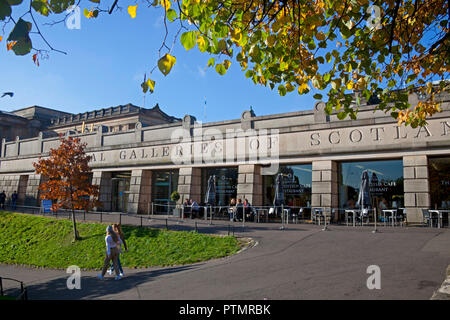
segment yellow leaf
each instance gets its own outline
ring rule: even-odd
[[[309,90],[309,88],[307,84],[308,83],[302,83],[298,88],[298,90],[299,94],[303,94],[305,91]]]
[[[131,18],[135,18],[136,16],[137,4],[134,6],[128,6],[128,12],[131,17]]]
[[[171,7],[171,1],[169,0],[161,0],[161,4],[165,9],[167,12]]]
[[[1,35],[0,38],[0,43],[2,41],[3,37]]]
[[[348,90],[352,90],[354,86],[354,85],[353,81],[351,81],[347,83],[347,88]]]
[[[146,82],[146,84],[147,84],[149,88],[151,93],[153,93],[155,85],[155,81],[154,81],[150,79],[149,78]]]
[[[231,62],[228,60],[224,60],[223,64],[226,70],[227,69],[228,71],[229,66],[230,68]]]
[[[158,62],[158,67],[161,72],[166,76],[168,75],[176,61],[176,59],[175,57],[170,55],[171,54],[165,54]]]
[[[240,29],[238,28],[231,30],[231,37],[232,41],[239,43],[240,42],[242,38],[242,34]]]
[[[201,52],[205,52],[207,48],[207,44],[204,38],[205,37],[199,36],[196,41],[199,49]]]

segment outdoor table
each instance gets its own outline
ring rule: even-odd
[[[266,220],[267,223],[268,221],[268,210],[266,209],[258,208],[260,209],[256,209],[257,213],[257,220],[258,224],[259,222],[260,215],[265,216]],[[259,212],[263,212],[263,214],[262,214]]]
[[[382,212],[383,212],[384,226],[386,226],[386,213],[390,213],[392,220],[392,225],[394,228],[394,222],[396,219],[397,213],[397,209],[383,209]]]
[[[441,228],[442,223],[442,219],[443,213],[447,213],[447,215],[450,211],[450,210],[446,210],[438,209],[436,210],[428,210],[430,214],[436,214],[438,219],[438,228]]]
[[[356,215],[358,214],[360,210],[356,209],[347,209],[346,211],[345,209],[345,214],[346,224],[348,227],[348,214],[351,213],[353,218],[353,225],[355,228],[356,224]]]
[[[283,209],[283,213],[285,217],[286,222],[288,225],[289,221],[289,217],[290,209]]]

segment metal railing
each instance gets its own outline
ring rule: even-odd
[[[0,277],[0,296],[4,296],[4,290],[3,281],[6,280],[15,282],[20,284],[20,294],[16,297],[16,300],[28,300],[28,294],[27,289],[24,285],[23,282],[15,279],[3,277]]]

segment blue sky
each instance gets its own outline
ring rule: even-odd
[[[159,50],[164,36],[164,28],[161,18],[162,8],[147,8],[138,4],[137,17],[132,20],[125,9],[112,15],[102,14],[96,19],[87,19],[81,16],[81,30],[68,30],[64,23],[52,26],[41,26],[41,31],[53,47],[69,54],[65,55],[50,51],[49,58],[40,60],[40,68],[34,65],[31,54],[23,57],[15,56],[12,51],[5,51],[7,34],[1,34],[5,38],[0,44],[0,92],[11,91],[15,93],[13,98],[5,97],[0,100],[0,110],[10,111],[34,105],[38,105],[69,112],[76,113],[130,103],[143,107],[143,95],[140,85],[143,80],[144,73],[148,73],[157,63]],[[295,90],[283,97],[279,96],[276,87],[273,91],[268,87],[258,86],[245,77],[235,60],[225,76],[221,76],[212,68],[206,67],[210,55],[201,53],[195,48],[186,53],[178,38],[171,54],[177,58],[176,64],[169,75],[165,77],[156,69],[151,76],[156,82],[155,93],[146,95],[144,106],[151,109],[157,102],[162,110],[173,116],[182,117],[186,114],[194,115],[199,121],[204,121],[204,101],[207,100],[206,122],[234,119],[239,118],[242,112],[252,106],[257,115],[263,115],[312,109],[315,101],[312,97],[316,92],[312,91],[307,95],[300,96]],[[37,36],[33,35],[33,46],[42,49],[47,47]],[[42,19],[35,13],[35,18],[42,22],[50,22],[58,17]],[[174,32],[168,37],[168,46],[172,45]],[[31,21],[30,17],[25,15],[24,20]],[[84,1],[85,6],[90,4]]]

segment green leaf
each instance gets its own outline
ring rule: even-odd
[[[345,111],[342,111],[338,113],[337,116],[339,120],[343,120],[345,119],[347,115]]]
[[[23,1],[24,0],[5,0],[10,4],[8,5],[15,6],[21,4]]]
[[[174,9],[170,9],[166,12],[168,20],[171,22],[173,22],[178,17],[177,13]]]
[[[100,0],[88,0],[94,3],[100,3]]]
[[[194,31],[190,31],[182,34],[180,38],[181,43],[183,46],[187,51],[191,49],[195,46],[197,38],[196,32]]]
[[[31,40],[28,35],[27,36],[16,41],[18,42],[12,47],[13,52],[17,55],[21,55],[20,56],[28,54],[31,50],[32,48],[32,44]]]
[[[24,20],[20,18],[11,32],[7,40],[10,41],[18,41],[24,38],[27,38],[31,29],[31,23]]]
[[[209,67],[214,66],[215,62],[215,58],[210,58],[208,61],[207,67],[208,66]]]
[[[41,15],[48,16],[50,12],[48,7],[46,3],[44,1],[40,0],[33,0],[31,4],[31,5],[35,11],[41,14]]]
[[[5,18],[10,16],[12,12],[11,8],[9,4],[6,0],[0,0],[0,20],[5,20]]]
[[[284,85],[279,85],[278,88],[278,92],[281,96],[285,96],[287,91]]]
[[[57,14],[61,13],[68,9],[70,6],[74,5],[75,1],[76,0],[49,0],[50,3],[50,7],[53,12]]]
[[[221,75],[225,75],[227,71],[224,65],[222,64],[217,64],[215,68],[216,72],[220,74]]]
[[[323,96],[321,95],[323,94],[318,94],[318,93],[314,95],[313,98],[317,100],[321,100]]]

